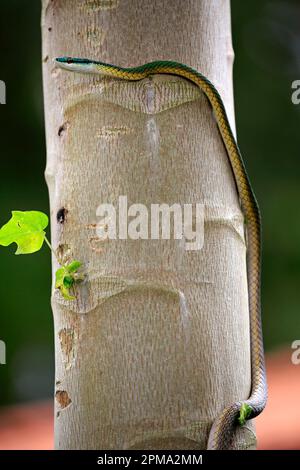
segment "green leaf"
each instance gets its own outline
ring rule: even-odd
[[[75,272],[82,266],[82,263],[79,261],[75,260],[74,259],[71,263],[66,266],[67,269],[70,273]]]
[[[82,263],[76,260],[72,260],[68,265],[60,267],[56,272],[56,277],[55,288],[59,289],[63,297],[67,300],[73,300],[76,298],[70,295],[69,290],[73,287],[76,282],[80,282],[83,278],[83,276],[76,272],[82,265]]]
[[[48,225],[48,218],[46,214],[38,211],[12,211],[12,218],[0,230],[0,245],[7,246],[15,242],[18,246],[17,250],[15,254],[30,254],[39,251],[43,244],[46,234],[44,230]]]
[[[238,419],[240,425],[243,426],[250,417],[252,412],[252,407],[245,403],[240,407],[240,413]]]
[[[75,297],[70,295],[69,292],[70,286],[71,288],[74,283],[74,279],[70,275],[66,267],[64,266],[63,266],[57,270],[56,273],[56,277],[55,288],[56,288],[60,290],[62,296],[67,300],[74,300]]]
[[[66,288],[71,288],[73,285],[75,281],[73,277],[68,275],[67,275],[64,277],[63,284]]]
[[[65,267],[60,267],[56,272],[56,281],[55,286],[56,288],[60,288],[63,284],[64,278],[66,274],[66,270]]]
[[[69,289],[64,286],[63,285],[60,289],[62,296],[67,300],[75,300],[75,297],[69,294]]]

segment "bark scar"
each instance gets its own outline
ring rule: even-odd
[[[75,359],[75,349],[77,340],[77,336],[73,328],[64,328],[59,331],[58,335],[60,340],[61,349],[64,356],[64,360],[65,366],[66,369],[70,369]]]
[[[71,398],[69,396],[67,391],[63,390],[57,390],[55,396],[56,400],[61,408],[64,409],[68,407],[72,402]]]

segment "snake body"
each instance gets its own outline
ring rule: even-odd
[[[66,57],[56,58],[57,65],[65,69],[81,73],[94,73],[120,79],[132,81],[140,80],[154,74],[167,74],[179,76],[197,85],[207,98],[213,109],[217,122],[218,128],[225,146],[236,184],[245,221],[247,237],[247,270],[249,305],[251,352],[251,378],[252,384],[250,397],[246,400],[241,400],[227,406],[215,420],[210,431],[208,442],[208,449],[228,449],[231,445],[235,429],[241,419],[241,413],[246,410],[244,414],[245,419],[255,418],[264,408],[267,398],[267,389],[265,369],[260,307],[261,245],[261,226],[259,209],[247,175],[240,151],[230,126],[223,102],[218,91],[210,81],[200,73],[190,67],[176,62],[166,61],[157,61],[133,68],[123,68],[101,62],[85,59]]]

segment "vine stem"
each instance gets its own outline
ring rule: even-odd
[[[56,259],[59,264],[60,266],[61,264],[54,249],[53,249],[51,244],[49,240],[47,239],[46,234],[44,239],[46,243],[50,249],[51,251],[54,255]]]

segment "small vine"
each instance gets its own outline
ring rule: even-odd
[[[34,253],[40,250],[45,242],[53,253],[60,266],[55,275],[55,288],[59,290],[63,298],[67,300],[74,300],[76,297],[69,292],[74,289],[75,284],[83,281],[85,276],[83,272],[77,272],[82,266],[81,262],[77,260],[73,260],[69,262],[62,262],[57,255],[56,251],[52,248],[51,244],[47,238],[45,230],[49,223],[48,215],[38,211],[12,211],[12,217],[6,224],[1,227],[0,232],[0,245],[7,246],[13,243],[17,243],[16,255],[23,254],[29,254]]]

